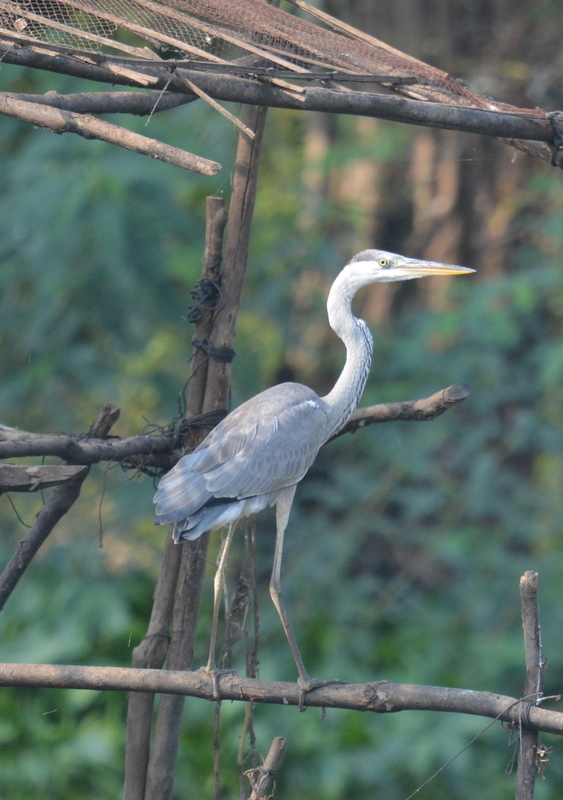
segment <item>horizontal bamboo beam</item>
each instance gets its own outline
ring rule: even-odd
[[[426,710],[476,715],[500,720],[519,730],[524,718],[526,726],[554,734],[563,734],[563,713],[544,709],[509,696],[458,688],[393,683],[383,680],[360,684],[334,684],[322,685],[303,695],[301,687],[297,683],[273,682],[236,676],[233,672],[218,677],[220,699],[225,700],[313,707],[351,709],[383,714],[411,710]],[[0,663],[0,687],[83,689],[106,691],[144,692],[192,696],[216,702],[213,679],[203,668],[196,671],[178,671],[90,666],[42,665],[11,663]]]
[[[62,54],[42,52],[0,40],[0,60],[5,63],[18,64],[102,82],[127,86],[139,86],[140,82],[125,74],[115,73],[115,67],[127,72],[127,65],[154,79],[151,88],[192,95],[185,81],[189,80],[216,100],[291,109],[368,116],[416,125],[469,132],[495,137],[552,143],[556,134],[552,123],[542,114],[534,111],[520,113],[482,109],[412,99],[390,95],[312,87],[295,93],[260,81],[242,77],[179,67],[173,62],[158,62],[96,56],[98,64],[87,63]]]

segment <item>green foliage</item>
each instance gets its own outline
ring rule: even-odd
[[[35,566],[33,577],[21,592],[10,599],[0,621],[3,643],[2,657],[5,661],[121,665],[130,662],[132,645],[143,635],[141,620],[150,610],[150,587],[146,576],[132,568],[118,572],[111,569],[110,559],[98,556],[96,544],[75,539],[70,548],[67,543],[51,547]],[[58,798],[116,796],[119,792],[124,751],[123,732],[125,714],[123,696],[111,693],[54,690],[26,691],[6,688],[0,695],[0,739],[2,743],[2,793],[4,797]],[[10,550],[4,546],[1,557],[4,563]]]
[[[178,170],[99,143],[40,131],[32,136],[29,128],[6,119],[0,127],[0,147],[6,155],[0,177],[0,256],[3,265],[0,280],[0,368],[13,379],[0,389],[0,404],[14,424],[79,428],[88,424],[102,402],[113,401],[131,409],[135,417],[125,422],[129,429],[137,429],[143,416],[175,412],[175,399],[184,369],[185,344],[173,344],[171,325],[176,323],[190,302],[189,291],[199,277],[204,229],[204,197],[207,190],[222,192],[228,184],[229,159],[234,137],[224,126],[213,126],[213,134],[205,134],[206,153],[224,162],[226,173],[205,185]],[[156,117],[147,134],[165,138],[194,150],[201,148],[209,117],[190,105],[174,113],[171,127]],[[2,88],[40,92],[54,86],[52,76],[22,73],[6,67]],[[86,90],[92,87],[59,78],[60,89]],[[155,364],[164,346],[169,354],[165,366]],[[143,120],[132,121],[136,128],[145,132]],[[148,368],[152,380],[143,377]],[[144,359],[147,369],[139,368]],[[18,416],[25,406],[25,417]]]
[[[535,235],[512,252],[510,272],[493,281],[455,280],[440,312],[425,309],[415,295],[405,293],[392,322],[375,330],[376,350],[364,404],[420,397],[462,380],[473,392],[464,404],[431,423],[379,425],[327,445],[298,491],[285,547],[284,590],[306,664],[314,676],[448,685],[520,695],[524,677],[517,580],[526,568],[540,571],[544,643],[549,657],[546,693],[559,691],[563,662],[557,648],[563,613],[559,589],[562,570],[562,330],[563,194],[559,177],[544,170],[525,187],[518,224]],[[0,148],[5,157],[0,179],[0,404],[3,422],[28,429],[84,431],[104,401],[123,406],[118,433],[138,432],[146,421],[167,422],[177,413],[177,397],[186,379],[191,330],[181,321],[200,271],[205,194],[227,193],[235,136],[229,125],[196,103],[151,122],[149,134],[223,162],[225,170],[213,179],[200,179],[104,145],[32,130],[7,119],[0,123]],[[99,469],[0,615],[2,661],[127,665],[147,625],[163,532],[152,527],[150,480],[128,481],[119,471]],[[233,394],[235,404],[280,379],[297,379],[326,390],[340,369],[343,348],[327,336],[323,294],[342,261],[341,249],[366,227],[366,211],[329,197],[315,209],[323,228],[303,222],[310,210],[303,192],[302,116],[274,111],[269,117],[244,306],[239,322]],[[401,800],[467,744],[486,724],[482,719],[414,712],[380,717],[335,711],[298,713],[295,708],[256,707],[255,728],[261,757],[276,734],[290,739],[276,796],[317,800],[382,797]],[[0,694],[0,781],[3,798],[94,798],[120,795],[126,696],[112,693],[3,690]],[[503,772],[514,751],[497,723],[418,796],[437,800],[513,796],[514,779]],[[177,796],[212,797],[212,707],[190,700],[178,766]],[[261,615],[260,677],[293,680],[294,665],[266,592],[273,545],[271,514],[258,518]],[[410,136],[394,126],[382,126],[375,153],[344,119],[340,139],[319,168],[322,174],[368,154],[379,163],[404,160]],[[236,704],[222,707],[222,764],[229,797],[237,794],[236,751],[244,710]],[[2,89],[33,91],[83,89],[77,83],[2,67]],[[538,800],[556,800],[563,775],[562,755],[554,752]],[[0,512],[6,536],[4,562],[22,532],[5,497]],[[15,498],[25,522],[38,510],[40,498]],[[96,543],[101,485],[104,549]],[[196,659],[203,664],[207,639],[202,629]]]

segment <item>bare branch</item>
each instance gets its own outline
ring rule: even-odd
[[[170,646],[170,622],[173,613],[183,549],[174,544],[169,526],[162,557],[162,563],[155,591],[153,606],[147,633],[141,642],[133,651],[133,667],[158,668],[163,666]],[[154,694],[132,693],[128,700],[125,779],[122,800],[137,800],[144,797],[150,753],[151,729]],[[208,197],[206,201],[206,241],[203,261],[202,282],[207,281],[214,286],[219,285],[223,235],[227,216],[222,198]],[[193,425],[194,420],[207,420],[209,416],[202,413],[208,361],[203,358],[203,352],[197,349],[192,360],[186,412],[191,421],[184,442],[191,451],[203,437],[202,428]],[[201,301],[197,306],[197,319],[195,325],[195,337],[203,341],[210,336],[215,308],[213,303],[206,303],[203,291],[196,299]],[[208,536],[199,544],[200,568],[205,564],[205,552]],[[193,602],[188,602],[189,608],[194,609]]]
[[[159,578],[155,589],[153,606],[147,632],[139,644],[133,650],[133,664],[135,668],[161,669],[165,661],[170,641],[169,625],[174,603],[174,598],[180,564],[181,553],[173,544],[169,530],[163,551]],[[122,800],[136,800],[144,796],[146,779],[146,773],[149,760],[151,723],[154,703],[154,693],[133,693],[128,698],[125,773],[124,786]]]
[[[232,348],[238,313],[241,306],[260,153],[266,114],[266,108],[244,108],[242,117],[244,124],[256,133],[252,140],[243,133],[239,138],[232,180],[232,189],[221,281],[222,306],[214,315],[210,338],[215,348],[227,351]],[[174,614],[173,633],[167,663],[181,669],[189,669],[192,663],[196,628],[204,576],[204,562],[207,552],[208,534],[198,540],[183,546],[179,585]],[[171,797],[183,706],[183,698],[166,696],[161,698],[147,776],[145,800],[164,800]],[[202,411],[220,410],[228,405],[231,371],[231,363],[210,357],[207,366],[207,375]]]
[[[309,707],[349,709],[383,714],[411,710],[427,710],[475,715],[501,720],[517,727],[521,716],[521,701],[509,696],[464,689],[395,683],[381,680],[362,684],[332,684],[316,688],[305,695],[305,705]],[[35,688],[66,688],[114,691],[148,692],[198,697],[215,702],[213,680],[203,668],[195,672],[107,667],[0,663],[0,686],[11,686]],[[220,695],[223,700],[299,706],[302,693],[298,683],[272,682],[244,677],[229,673],[221,676],[219,681]],[[563,713],[532,706],[529,712],[530,724],[539,730],[549,733],[563,735]]]
[[[522,608],[522,621],[524,636],[526,667],[526,677],[524,691],[524,695],[528,701],[537,705],[541,700],[543,689],[543,679],[547,663],[541,644],[541,638],[537,595],[538,587],[538,574],[532,571],[528,571],[520,578],[520,589]]]
[[[21,541],[16,551],[0,576],[0,610],[2,610],[7,600],[40,547],[51,532],[58,521],[63,517],[78,498],[82,484],[87,474],[86,470],[82,475],[72,481],[55,488],[37,516],[36,521],[26,535]]]
[[[120,416],[120,408],[112,404],[106,403],[102,408],[96,419],[92,423],[87,434],[87,438],[99,438],[106,439],[111,429]]]
[[[37,456],[55,456],[72,463],[91,464],[103,461],[123,462],[142,456],[154,457],[147,463],[171,467],[183,453],[176,449],[177,437],[170,435],[137,435],[122,439],[82,439],[68,434],[50,435],[23,431],[0,424],[0,459]],[[425,421],[433,419],[465,399],[471,391],[465,384],[456,384],[440,391],[425,399],[383,404],[357,409],[343,428],[333,438],[355,431],[371,424],[395,421]],[[212,427],[227,413],[218,408],[213,417],[206,414],[189,419],[186,424],[192,427]]]
[[[39,456],[54,456],[71,463],[91,464],[106,461],[121,462],[134,456],[145,455],[172,454],[176,438],[170,435],[137,435],[122,439],[109,440],[99,439],[82,440],[77,437],[66,434],[37,434],[0,426],[0,459]]]
[[[331,438],[334,439],[346,433],[354,432],[359,429],[375,423],[394,421],[426,421],[431,420],[442,414],[450,408],[466,399],[470,393],[469,387],[464,384],[456,384],[439,391],[427,398],[413,401],[407,401],[391,403],[384,403],[356,409],[341,430]]]
[[[55,488],[37,516],[35,522],[27,534],[21,541],[16,551],[0,576],[0,611],[4,607],[5,603],[34,556],[60,519],[64,516],[78,498],[83,483],[88,474],[88,467],[82,467],[80,472],[70,481]],[[110,404],[105,404],[99,414],[90,427],[90,431],[96,432],[98,435],[107,436],[113,424],[119,416],[119,408]],[[0,433],[8,437],[23,433],[15,429],[0,425]]]
[[[51,107],[46,105],[17,99],[17,95],[0,93],[0,113],[44,128],[58,134],[69,132],[77,133],[87,139],[98,139],[165,162],[202,175],[213,176],[221,169],[221,165],[216,162],[194,155],[180,149],[149,138],[108,122],[86,115]]]

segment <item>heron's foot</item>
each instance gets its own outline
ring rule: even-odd
[[[199,671],[205,672],[212,680],[213,694],[212,700],[218,701],[221,699],[219,689],[219,679],[222,675],[229,674],[237,674],[235,669],[220,669],[213,665],[208,665],[201,667]]]
[[[334,684],[349,684],[347,680],[336,679],[321,681],[313,679],[306,675],[307,676],[300,676],[297,681],[300,688],[300,692],[298,709],[301,713],[306,710],[305,701],[306,694],[314,689]]]

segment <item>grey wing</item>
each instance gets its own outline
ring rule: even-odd
[[[312,390],[298,384],[282,384],[266,391],[248,401],[226,417],[193,453],[183,457],[173,469],[162,479],[155,497],[157,518],[160,523],[177,521],[188,517],[214,498],[226,498],[241,499],[270,493],[295,483],[301,479],[312,464],[323,441],[327,422],[326,406]]]

